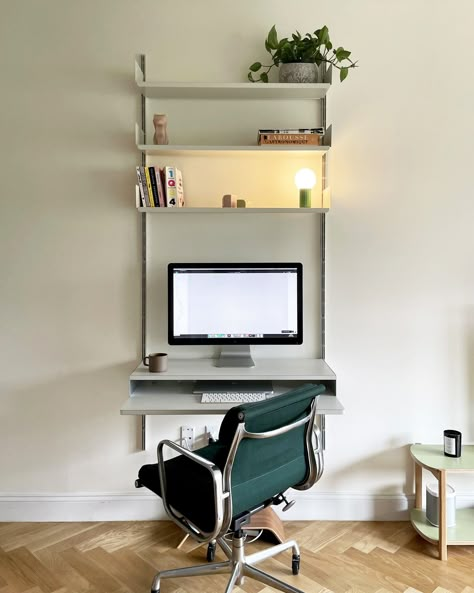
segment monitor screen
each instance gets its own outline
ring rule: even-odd
[[[188,344],[303,344],[302,314],[302,263],[249,263],[237,264],[171,263],[168,267],[168,340],[171,345]]]

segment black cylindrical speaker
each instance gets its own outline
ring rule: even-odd
[[[460,457],[461,453],[462,437],[461,432],[454,430],[449,429],[444,431],[444,455],[451,457]]]

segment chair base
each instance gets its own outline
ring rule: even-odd
[[[162,579],[179,577],[198,576],[217,574],[231,574],[230,578],[224,593],[230,593],[235,585],[241,585],[247,576],[286,593],[305,593],[299,589],[280,580],[261,570],[257,569],[254,565],[286,550],[292,547],[293,553],[292,565],[293,573],[298,575],[300,555],[297,543],[291,540],[245,557],[244,546],[245,536],[241,532],[234,534],[231,548],[223,538],[219,538],[217,542],[228,558],[228,561],[211,563],[176,569],[161,571],[155,576],[151,588],[151,593],[160,593],[160,583]]]

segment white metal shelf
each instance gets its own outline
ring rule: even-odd
[[[137,81],[137,85],[141,93],[148,98],[177,99],[203,99],[208,100],[212,99],[221,100],[227,99],[244,100],[267,100],[271,99],[282,100],[302,100],[306,99],[310,100],[321,99],[325,97],[331,85],[327,83],[304,84],[300,83],[212,83],[149,82]]]
[[[300,214],[321,214],[329,212],[329,208],[218,208],[220,207],[212,208],[208,207],[200,208],[196,207],[172,208],[167,207],[163,208],[157,207],[139,207],[137,211],[153,214],[167,215],[204,214],[223,214],[235,216],[257,214],[289,213]]]
[[[319,83],[263,83],[241,82],[184,82],[162,81],[146,81],[138,56],[135,63],[135,80],[140,93],[147,98],[178,99],[203,99],[208,100],[212,99],[223,100],[227,99],[246,100],[270,99],[281,100],[295,99],[300,100],[306,99],[311,100],[324,98],[331,87],[332,75],[332,66],[323,73],[324,81]]]
[[[172,383],[160,382],[160,384],[143,384],[138,386],[134,395],[123,403],[120,410],[120,415],[190,415],[224,414],[227,410],[239,404],[231,403],[218,403],[204,404],[200,403],[201,395],[192,393],[192,384],[185,382],[176,382]],[[317,415],[342,415],[345,409],[335,395],[323,394],[317,397]],[[274,384],[275,395],[286,392],[297,385]]]
[[[198,152],[204,156],[206,153],[228,151],[226,152],[281,152],[285,153],[292,152],[325,154],[329,151],[330,146],[291,145],[153,145],[137,144],[137,149],[149,155],[157,154],[164,155],[183,155],[187,153],[194,153]]]
[[[337,379],[335,373],[323,359],[303,359],[299,358],[289,359],[256,359],[256,366],[251,368],[215,367],[215,359],[209,358],[181,359],[169,358],[167,371],[158,373],[150,373],[148,368],[141,363],[130,376],[130,381],[171,381],[194,380],[265,380],[296,381],[333,380]]]

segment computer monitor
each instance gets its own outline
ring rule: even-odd
[[[168,341],[170,345],[222,345],[221,355],[215,366],[256,366],[250,354],[250,344],[303,344],[303,271],[301,263],[170,263],[168,267]]]

